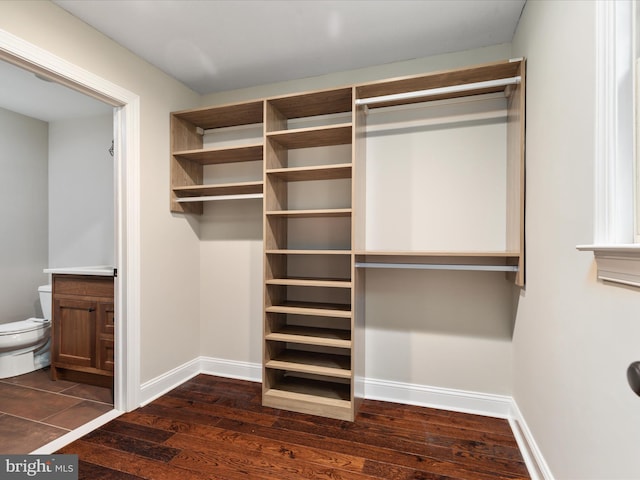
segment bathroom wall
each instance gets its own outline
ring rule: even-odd
[[[48,282],[42,271],[47,265],[48,254],[47,241],[48,236],[47,209],[48,176],[47,161],[48,137],[48,123],[0,108],[0,177],[3,181],[0,193],[0,324],[41,315],[37,287]]]
[[[92,117],[53,121],[49,123],[49,267],[58,267],[96,265],[113,265],[114,259],[114,160],[108,151],[113,138],[113,114]]]

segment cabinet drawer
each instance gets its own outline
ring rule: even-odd
[[[98,315],[99,331],[103,334],[109,335],[113,337],[115,330],[115,324],[114,303],[106,303],[98,302]]]
[[[80,296],[113,297],[114,293],[114,284],[113,277],[97,277],[64,275],[53,275],[53,294],[76,295]]]

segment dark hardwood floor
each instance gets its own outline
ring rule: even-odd
[[[261,407],[261,384],[204,375],[199,375],[146,406],[124,415],[62,449],[58,453],[79,454],[79,479],[131,479],[176,480],[209,479],[231,480],[240,479],[278,480],[318,479],[345,480],[461,480],[530,479],[507,420],[370,400],[364,401],[355,422],[341,421]]]

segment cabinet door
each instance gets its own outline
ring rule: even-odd
[[[54,301],[53,363],[68,364],[83,367],[95,367],[96,352],[95,335],[97,308],[97,302],[89,300],[61,298]]]
[[[113,303],[106,303],[100,302],[98,305],[98,321],[97,356],[96,367],[107,372],[113,373],[114,369],[114,323],[115,319]]]

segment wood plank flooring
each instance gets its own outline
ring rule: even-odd
[[[513,480],[530,478],[507,421],[486,417],[370,400],[364,401],[355,422],[347,422],[261,407],[261,384],[204,375],[199,375],[146,406],[124,415],[62,449],[59,453],[79,454],[79,479],[228,480],[244,479],[277,480],[323,479],[339,480]]]

